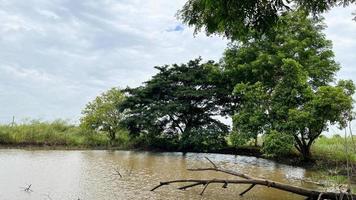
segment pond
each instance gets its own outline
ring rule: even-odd
[[[295,185],[314,189],[317,186],[300,181],[300,179],[310,177],[314,174],[305,169],[276,163],[272,161],[254,157],[214,154],[190,153],[185,154],[179,153],[159,153],[128,151],[105,151],[87,150],[83,151],[51,150],[35,150],[1,149],[0,154],[0,200],[7,200],[85,200],[145,199],[204,199],[208,200],[219,199],[265,199],[269,200],[276,199],[304,199],[302,197],[273,189],[257,186],[243,197],[239,197],[239,193],[250,185],[229,185],[228,189],[223,189],[221,184],[209,185],[203,196],[198,195],[203,190],[201,186],[185,191],[176,190],[177,185],[165,186],[154,192],[150,192],[151,188],[163,181],[188,178],[225,178],[230,177],[214,172],[191,172],[186,170],[187,168],[206,167],[211,165],[204,157],[208,157],[217,164],[225,168],[249,174],[255,177],[266,178]],[[31,192],[27,192],[23,189],[31,184]],[[118,171],[122,176],[118,176]]]

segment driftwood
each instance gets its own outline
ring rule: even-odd
[[[210,184],[223,184],[222,188],[226,188],[230,184],[248,184],[250,185],[247,189],[240,193],[240,196],[242,196],[258,185],[262,186],[269,187],[296,194],[306,197],[306,199],[321,200],[321,199],[340,200],[349,199],[356,200],[356,195],[351,193],[343,192],[323,192],[304,188],[287,184],[266,179],[257,178],[241,173],[230,170],[223,169],[219,167],[214,163],[210,159],[206,158],[212,165],[212,167],[208,168],[187,169],[190,171],[214,171],[223,173],[238,177],[241,179],[186,179],[185,179],[162,182],[150,190],[153,191],[163,186],[168,185],[175,183],[187,183],[187,185],[177,188],[181,190],[185,190],[193,187],[202,185],[204,187],[200,195],[203,195],[204,192]]]

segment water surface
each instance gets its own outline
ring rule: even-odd
[[[148,191],[161,181],[189,178],[236,178],[214,172],[188,172],[186,168],[205,167],[211,166],[208,161],[203,157],[207,156],[217,164],[223,167],[249,174],[256,177],[265,178],[309,188],[317,187],[297,180],[301,178],[311,177],[312,173],[302,168],[279,164],[268,160],[245,156],[189,153],[185,155],[181,153],[159,153],[124,151],[95,151],[91,150],[85,151],[15,150],[2,149],[0,153],[0,200],[7,200],[104,200],[127,199],[204,199],[208,200],[223,199],[265,199],[269,200],[276,199],[296,200],[303,199],[302,197],[273,189],[257,186],[243,197],[239,197],[239,193],[250,185],[229,185],[228,189],[223,189],[221,184],[210,185],[203,196],[198,195],[203,190],[201,186],[185,191],[176,190],[177,185],[163,187],[154,192]],[[31,183],[33,192],[26,192],[22,189]],[[118,176],[117,171],[123,176]]]

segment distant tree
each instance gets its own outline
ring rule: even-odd
[[[115,141],[117,132],[123,129],[120,124],[123,117],[123,113],[119,111],[119,107],[125,99],[125,97],[121,90],[117,88],[112,88],[94,99],[93,101],[88,103],[82,112],[83,115],[80,121],[82,127],[98,131],[102,131],[107,133],[111,144]]]
[[[127,114],[123,122],[133,135],[144,134],[151,135],[151,137],[165,137],[178,138],[182,148],[190,146],[190,139],[195,140],[199,138],[200,144],[204,143],[204,139],[223,141],[226,140],[220,135],[225,135],[228,131],[228,127],[213,117],[220,114],[219,97],[220,91],[213,81],[215,71],[219,71],[218,65],[211,61],[202,64],[200,59],[190,61],[186,64],[155,67],[159,72],[144,84],[146,85],[136,88],[129,88],[124,91],[127,93],[127,99],[120,109],[127,111]],[[206,129],[199,137],[196,135],[204,126]],[[217,137],[210,137],[215,135]]]
[[[333,59],[334,55],[331,49],[331,43],[322,32],[324,26],[321,19],[309,18],[305,12],[298,11],[282,16],[272,30],[273,34],[263,37],[252,38],[246,42],[239,42],[226,50],[222,65],[229,84],[234,84],[235,89],[233,94],[238,101],[233,119],[234,129],[240,134],[254,138],[259,134],[277,133],[291,135],[294,139],[295,146],[305,159],[310,159],[310,147],[318,136],[327,129],[329,123],[338,123],[343,126],[352,108],[352,95],[355,89],[353,83],[349,81],[342,81],[334,87],[332,83],[339,66]],[[270,141],[276,141],[272,137]]]
[[[333,7],[342,5],[345,6],[356,2],[355,0],[283,0],[268,0],[264,1],[258,0],[188,0],[182,9],[178,13],[179,18],[185,23],[190,26],[194,26],[196,32],[204,28],[208,35],[213,34],[220,34],[234,40],[245,38],[246,34],[252,30],[261,33],[266,33],[276,24],[280,16],[290,11],[298,9],[302,9],[315,15],[323,13],[329,10]]]

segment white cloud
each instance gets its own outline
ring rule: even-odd
[[[0,78],[0,122],[8,122],[14,114],[17,118],[31,117],[44,119],[65,118],[77,120],[84,105],[101,92],[111,87],[137,86],[155,73],[153,66],[174,63],[181,63],[200,56],[206,59],[219,59],[227,42],[217,37],[207,37],[203,34],[193,37],[192,30],[185,27],[180,31],[169,32],[165,31],[182,25],[175,18],[176,11],[184,4],[184,0],[175,1],[157,0],[148,1],[138,0],[108,0],[98,1],[94,0],[82,1],[55,0],[51,1],[43,0],[15,0],[7,1],[1,0],[2,6],[0,10],[0,38],[0,74],[6,78]]]

